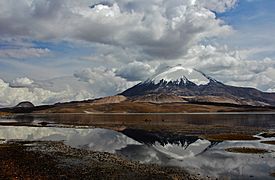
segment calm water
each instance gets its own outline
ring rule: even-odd
[[[32,116],[18,116],[11,119],[4,119],[0,120],[3,126],[0,126],[0,138],[3,144],[10,140],[47,141],[64,141],[65,144],[72,147],[119,154],[129,159],[136,160],[142,163],[154,163],[163,165],[183,167],[188,170],[202,176],[209,176],[218,178],[245,179],[272,179],[270,173],[275,171],[275,146],[260,143],[260,141],[267,140],[275,140],[275,138],[265,138],[258,136],[262,139],[253,141],[233,141],[213,142],[194,136],[187,135],[171,136],[168,134],[160,134],[152,133],[142,130],[126,129],[119,132],[111,130],[97,128],[61,127],[58,123],[66,121],[68,125],[72,121],[77,122],[82,125],[88,124],[88,121],[98,122],[103,121],[107,123],[111,122],[118,123],[123,120],[124,121],[136,122],[142,119],[149,119],[154,123],[171,123],[192,124],[200,126],[207,125],[222,125],[255,127],[259,127],[269,129],[275,129],[275,115],[271,114],[266,115],[262,114],[215,114],[161,115],[75,115],[70,116],[64,115],[56,115],[48,117],[44,115]],[[269,153],[261,154],[243,154],[226,152],[225,149],[233,147],[244,147],[263,148],[269,150]],[[25,125],[38,125],[46,120],[49,123],[48,127],[31,127]]]
[[[178,125],[191,125],[202,126],[211,125],[216,126],[241,127],[251,127],[269,129],[275,129],[275,114],[273,113],[268,114],[258,113],[244,113],[238,114],[234,113],[230,114],[226,113],[219,113],[217,114],[58,114],[18,115],[8,119],[0,119],[0,124],[8,124],[15,123],[25,125],[36,125],[42,122],[47,122],[53,124],[82,125],[112,124],[119,125],[124,123],[128,124],[143,123],[146,121],[151,125]]]

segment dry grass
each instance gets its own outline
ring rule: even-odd
[[[265,132],[260,135],[261,136],[266,138],[275,137],[275,132]]]
[[[240,147],[235,147],[233,148],[229,148],[224,150],[228,152],[239,153],[254,154],[259,154],[268,153],[269,151],[264,149],[256,148]]]
[[[0,112],[0,118],[2,116],[6,116],[11,114],[12,113],[4,112]]]
[[[177,102],[171,103],[159,103],[141,102],[137,102],[129,100],[125,100],[118,103],[105,103],[85,102],[81,102],[61,104],[57,106],[48,109],[35,111],[38,113],[83,113],[86,111],[97,113],[156,113],[183,113],[190,112],[188,113],[199,112],[235,112],[258,111],[266,111],[271,110],[266,108],[255,108],[239,107],[235,107],[219,105],[207,105],[201,104],[181,103]]]
[[[215,134],[211,135],[207,135],[203,136],[203,138],[208,140],[211,141],[219,141],[232,140],[230,141],[237,140],[259,140],[259,138],[255,137],[251,136],[253,135],[239,134]]]
[[[221,106],[207,105],[203,105],[183,103],[164,103],[158,104],[146,102],[140,102],[124,101],[120,103],[99,104],[89,103],[69,104],[63,105],[48,109],[40,111],[38,112],[47,113],[82,113],[86,111],[92,112],[113,113],[175,113],[196,112],[219,112],[246,111],[242,108],[230,107]]]

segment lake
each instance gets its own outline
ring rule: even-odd
[[[229,177],[232,179],[272,179],[270,174],[275,171],[275,145],[264,144],[260,141],[274,141],[275,137],[266,138],[259,135],[261,131],[275,131],[275,114],[257,114],[253,113],[247,114],[239,114],[233,113],[231,114],[121,114],[54,114],[18,115],[7,118],[0,119],[0,135],[1,143],[6,143],[10,141],[61,141],[65,144],[74,148],[86,149],[94,151],[107,152],[120,155],[128,159],[138,161],[142,163],[148,163],[157,164],[165,166],[173,166],[182,167],[191,172],[203,177],[219,178],[220,179]],[[211,141],[206,139],[201,136],[210,133],[229,133],[227,132],[254,134],[257,140]],[[267,149],[267,152],[262,154],[253,154],[229,152],[225,149],[238,147]],[[172,133],[175,130],[176,134]]]

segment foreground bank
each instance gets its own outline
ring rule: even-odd
[[[0,179],[200,179],[179,168],[165,167],[154,165],[146,165],[124,159],[121,157],[109,153],[95,152],[87,150],[75,149],[65,145],[60,142],[11,142],[8,144],[0,144]]]

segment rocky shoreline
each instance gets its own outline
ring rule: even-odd
[[[18,142],[9,142],[6,144],[0,144],[0,179],[172,179],[176,180],[183,179],[192,179],[196,180],[201,178],[190,174],[186,171],[180,168],[172,167],[164,167],[156,165],[151,165],[141,164],[137,162],[127,160],[122,157],[113,154],[80,149],[75,149],[65,145],[61,142]]]

